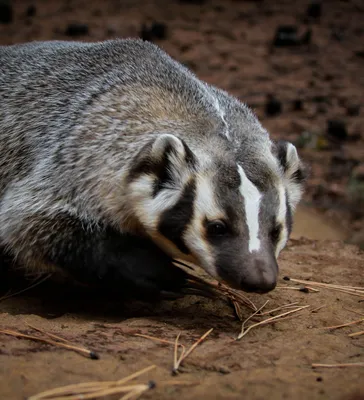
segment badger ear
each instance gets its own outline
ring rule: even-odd
[[[183,140],[171,134],[162,134],[155,138],[142,148],[132,163],[132,167],[129,173],[129,179],[132,180],[143,174],[147,175],[151,175],[156,178],[155,183],[154,195],[165,186],[169,184],[176,188],[183,185],[188,177],[190,171],[194,169],[197,162],[195,155]]]
[[[279,141],[275,144],[276,146],[277,156],[284,172],[284,176],[286,181],[288,194],[290,204],[293,209],[297,206],[302,196],[303,188],[308,176],[308,169],[302,162],[298,155],[296,147],[292,143],[285,141]]]

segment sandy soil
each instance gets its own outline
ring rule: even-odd
[[[272,293],[264,296],[254,295],[248,296],[259,306],[269,299],[268,309],[292,302],[312,306],[292,319],[252,330],[240,341],[234,341],[240,331],[241,324],[234,316],[231,308],[222,302],[192,297],[151,306],[139,303],[119,304],[91,296],[78,297],[68,289],[44,283],[33,290],[0,303],[1,327],[34,334],[26,322],[97,351],[100,356],[100,360],[91,360],[74,352],[0,334],[0,391],[2,399],[21,399],[40,391],[68,384],[94,380],[110,380],[119,379],[139,369],[156,363],[157,369],[146,376],[142,382],[153,379],[158,387],[145,395],[146,399],[169,399],[175,397],[186,399],[267,399],[353,399],[364,399],[364,369],[359,367],[343,369],[312,369],[311,363],[349,363],[364,362],[364,337],[350,338],[348,334],[362,330],[362,324],[331,331],[322,328],[364,318],[364,307],[359,297],[323,289],[316,293],[304,293],[279,287]],[[318,242],[306,240],[292,240],[281,258],[281,275],[340,284],[364,285],[363,268],[364,254],[355,247],[334,242]],[[138,333],[172,341],[181,331],[181,342],[189,345],[210,328],[215,329],[202,345],[187,359],[179,377],[170,377],[173,360],[173,346],[161,344],[134,335]],[[163,386],[163,381],[196,382],[194,386]],[[281,279],[279,286],[294,286]],[[250,310],[244,310],[246,317],[250,315]]]
[[[170,54],[193,69],[200,78],[226,89],[253,107],[274,138],[286,138],[301,146],[300,151],[312,170],[305,198],[296,219],[294,237],[305,236],[316,239],[346,239],[364,245],[364,194],[360,190],[364,176],[364,123],[363,26],[364,8],[361,0],[331,1],[323,4],[321,18],[306,18],[307,2],[282,0],[228,1],[177,1],[100,1],[93,0],[39,1],[17,0],[14,5],[14,18],[11,24],[0,24],[0,44],[49,39],[96,41],[116,37],[139,36],[143,22],[149,26],[154,20],[166,25],[165,37],[154,41]],[[364,399],[364,368],[312,370],[311,363],[351,363],[364,361],[364,336],[349,338],[348,334],[362,329],[363,324],[331,331],[320,328],[356,320],[364,316],[363,302],[357,297],[327,290],[307,294],[293,290],[279,288],[269,295],[250,297],[259,305],[270,298],[269,308],[295,301],[312,306],[297,317],[252,331],[239,342],[235,341],[241,325],[227,305],[220,302],[192,297],[156,305],[133,303],[124,304],[92,294],[75,292],[71,287],[47,282],[37,288],[0,303],[0,327],[30,332],[29,323],[100,352],[100,360],[91,360],[73,352],[0,334],[0,399],[21,399],[45,389],[83,381],[117,379],[154,363],[158,367],[143,380],[155,379],[157,387],[143,398],[224,399],[355,399]],[[293,239],[281,257],[281,275],[347,285],[364,286],[364,253],[355,247],[334,242],[319,242]],[[135,332],[173,340],[180,331],[182,343],[190,344],[209,328],[214,328],[213,334],[187,359],[180,377],[171,377],[173,348],[136,336]],[[311,44],[279,48],[271,46],[278,25],[295,24],[300,38],[310,27],[312,34]],[[339,119],[344,123],[347,135],[343,137],[328,135],[327,128],[329,119]],[[274,94],[283,108],[276,116],[266,115],[267,94]],[[79,36],[65,35],[68,23],[86,23],[89,33]],[[161,382],[173,379],[199,383],[189,387],[163,386]],[[3,290],[23,288],[25,283],[17,282]],[[296,100],[302,101],[302,110],[295,109]],[[279,286],[288,286],[282,279]],[[316,313],[311,311],[323,305]]]

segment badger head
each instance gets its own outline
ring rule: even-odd
[[[211,275],[237,289],[263,293],[272,290],[276,286],[278,272],[277,257],[286,244],[292,227],[292,216],[295,208],[300,199],[304,176],[304,171],[295,147],[287,142],[272,143],[271,159],[270,163],[245,160],[238,157],[232,152],[224,152],[223,156],[205,157],[193,150],[181,139],[171,134],[162,134],[145,146],[133,161],[128,178],[128,189],[133,211],[151,238],[172,257],[194,262],[199,265]],[[264,180],[259,172],[265,169]]]

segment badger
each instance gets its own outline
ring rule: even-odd
[[[39,272],[63,270],[79,280],[117,287],[122,292],[164,293],[180,291],[186,284],[186,274],[174,266],[173,261],[179,259],[199,266],[214,278],[240,290],[263,293],[273,290],[276,285],[278,273],[277,257],[286,244],[291,231],[294,211],[301,198],[305,179],[305,168],[294,145],[286,141],[273,141],[249,107],[223,90],[206,83],[154,44],[137,39],[119,39],[93,43],[60,41],[34,42],[0,47],[0,250],[26,270]]]

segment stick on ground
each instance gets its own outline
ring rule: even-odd
[[[364,334],[364,331],[360,331],[358,332],[352,333],[347,336],[351,337],[355,337],[360,336]]]
[[[329,326],[320,328],[318,329],[328,329],[332,330],[346,327],[360,323],[364,321],[364,318],[354,321],[338,325],[333,326]]]
[[[283,320],[284,318],[282,317],[285,317],[289,315],[310,307],[310,305],[305,305],[307,306],[301,306],[296,308],[296,309],[288,311],[284,313],[269,318],[259,322],[251,325],[245,329],[244,322],[243,324],[241,332],[238,337],[237,340],[239,340],[243,337],[252,329],[258,326],[274,323],[278,321],[279,320]]]
[[[292,278],[286,276],[286,277],[283,278],[284,280],[296,283],[312,286],[316,286],[322,288],[330,289],[336,291],[349,294],[363,298],[364,298],[364,287],[357,287],[353,286],[343,285],[328,284],[320,282],[305,280],[298,279]]]
[[[105,391],[109,390],[108,394],[123,393],[143,389],[143,391],[150,389],[150,385],[139,385],[141,384],[124,386],[124,385],[132,380],[153,369],[156,368],[156,365],[152,365],[117,381],[95,382],[86,382],[78,384],[74,384],[45,391],[31,397],[27,400],[43,400],[47,399],[58,400],[65,399],[70,400],[87,399],[105,396]],[[109,391],[113,389],[112,393]]]
[[[319,364],[321,363],[312,364],[312,368],[339,368],[358,367],[364,367],[364,362],[360,362],[358,363],[352,363],[334,364]]]
[[[195,349],[213,330],[213,328],[209,330],[203,335],[186,351],[182,350],[180,357],[178,359],[178,342],[180,335],[180,334],[177,335],[175,343],[174,352],[174,364],[172,372],[174,375],[178,373],[178,370],[183,361],[192,353]]]
[[[56,341],[31,335],[21,333],[21,332],[5,329],[0,329],[0,333],[6,334],[7,335],[31,340],[41,342],[55,346],[61,347],[66,349],[75,351],[83,355],[85,355],[92,359],[99,359],[99,356],[95,352],[88,349],[63,342],[59,341]]]

